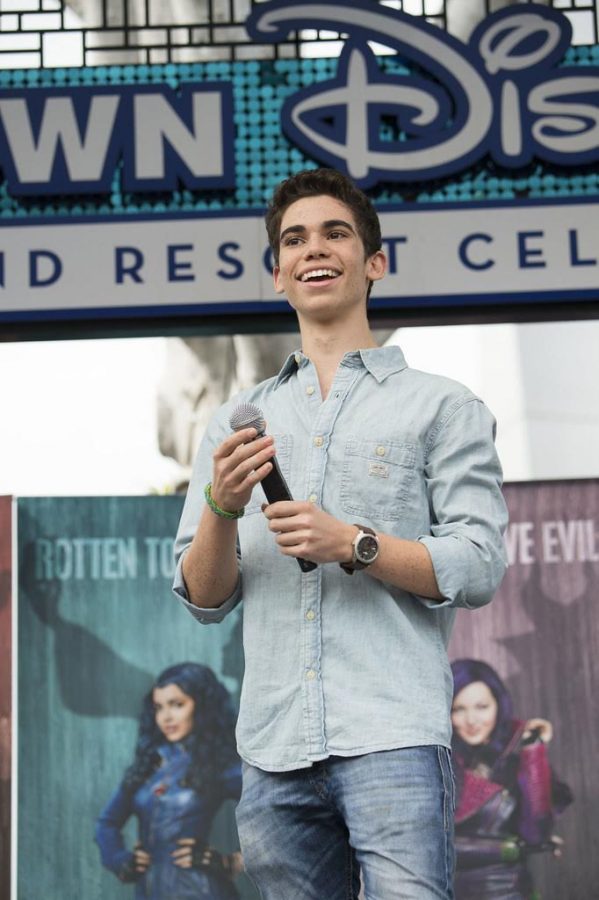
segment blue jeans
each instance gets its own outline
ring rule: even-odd
[[[264,900],[358,900],[361,874],[367,900],[452,900],[454,859],[453,838],[454,788],[449,751],[442,747],[425,746],[373,753],[352,758],[331,757],[306,769],[272,774],[244,764],[242,796],[237,811],[239,838],[246,868]]]

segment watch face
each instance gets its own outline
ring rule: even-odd
[[[361,537],[356,546],[356,555],[359,561],[368,564],[374,561],[378,554],[378,541],[376,537],[372,535],[366,534]]]

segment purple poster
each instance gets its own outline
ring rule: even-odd
[[[458,794],[456,821],[458,852],[456,900],[483,900],[488,896],[540,896],[545,900],[595,896],[599,877],[599,856],[596,849],[597,829],[599,735],[598,692],[599,618],[596,611],[599,588],[599,479],[509,484],[504,488],[511,516],[506,538],[510,566],[499,591],[490,605],[476,612],[460,610],[450,647],[455,684],[453,712],[454,756]],[[500,886],[501,893],[491,893],[491,885]]]

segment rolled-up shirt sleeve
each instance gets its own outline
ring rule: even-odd
[[[472,608],[481,607],[491,600],[502,579],[507,565],[503,534],[507,525],[507,509],[501,489],[502,470],[495,448],[495,420],[482,401],[471,395],[456,401],[430,437],[425,462],[425,474],[432,518],[431,533],[419,536],[418,540],[426,546],[431,558],[442,601],[419,598],[425,605],[432,607],[450,606]]]
[[[212,454],[229,432],[222,423],[226,414],[222,409],[212,422],[202,441],[194,466],[175,541],[174,551],[176,564],[173,585],[173,591],[183,605],[195,619],[203,624],[219,623],[239,604],[242,594],[241,555],[238,541],[237,552],[239,567],[239,576],[233,593],[217,608],[200,608],[191,602],[183,573],[183,561],[195,534],[205,505],[204,487],[212,478]]]
[[[241,599],[241,575],[239,578],[234,591],[220,606],[213,608],[202,608],[197,606],[190,602],[181,569],[182,557],[178,562],[173,585],[173,591],[182,604],[199,623],[204,624],[215,624],[221,622],[225,617],[229,613],[237,606]]]

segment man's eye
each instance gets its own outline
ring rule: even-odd
[[[333,239],[337,239],[342,238],[346,236],[344,232],[340,231],[334,231],[330,232],[329,237]]]

